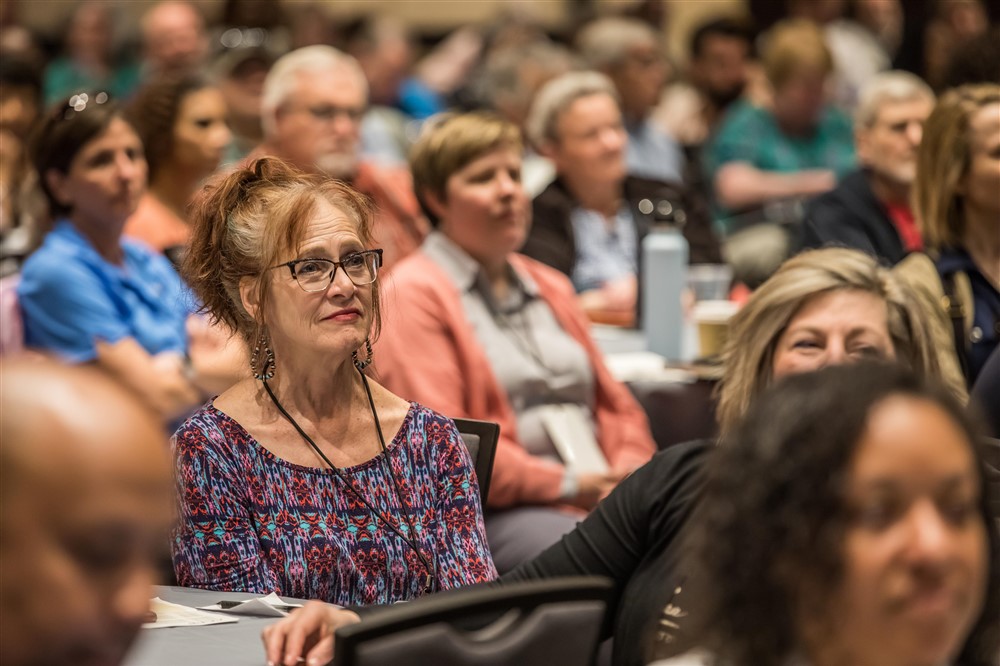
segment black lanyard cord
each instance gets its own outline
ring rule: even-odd
[[[412,549],[425,569],[424,593],[432,592],[436,576],[430,564],[415,541],[416,535],[412,520],[405,508],[397,480],[393,471],[371,391],[366,376],[358,369],[365,389],[375,424],[382,452],[383,452],[399,506],[413,539],[407,537],[360,493],[338,467],[333,464],[325,454],[285,409],[278,400],[266,380],[262,381],[265,389],[276,408],[306,442],[340,480],[348,490],[364,504],[374,516],[380,520]]]

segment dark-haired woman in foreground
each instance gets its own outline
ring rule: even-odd
[[[684,564],[692,579],[672,605],[693,616],[677,643],[661,641],[660,649],[674,653],[688,645],[700,649],[659,665],[786,666],[790,664],[876,666],[988,666],[997,664],[1000,651],[1000,537],[988,509],[988,486],[975,432],[955,399],[896,367],[870,364],[832,368],[790,378],[760,398],[709,460],[706,488],[691,522],[691,547]]]

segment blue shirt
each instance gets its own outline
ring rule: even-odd
[[[609,227],[604,216],[598,212],[578,207],[571,212],[570,217],[573,228],[577,256],[571,279],[578,292],[599,288],[608,282],[637,273],[638,261],[638,247],[636,227],[628,204],[623,204],[616,215],[613,227]]]
[[[682,182],[685,159],[684,153],[675,140],[647,119],[637,124],[627,125],[628,143],[626,154],[627,170],[630,175],[669,182]]]
[[[193,299],[166,258],[136,241],[123,239],[124,262],[120,266],[107,262],[68,220],[61,220],[46,237],[42,246],[25,262],[18,290],[18,299],[23,314],[26,343],[28,347],[54,352],[69,362],[82,363],[96,359],[96,342],[103,341],[112,344],[129,337],[134,338],[150,355],[168,351],[185,353],[187,348],[185,321],[194,308]]]

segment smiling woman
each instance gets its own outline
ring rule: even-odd
[[[877,364],[839,366],[789,377],[763,394],[712,455],[704,493],[692,519],[686,568],[690,575],[689,604],[692,618],[679,642],[658,646],[666,654],[694,647],[709,653],[691,653],[658,666],[734,665],[777,666],[798,663],[825,666],[841,664],[995,666],[1000,644],[1000,538],[989,508],[991,494],[976,431],[955,399],[898,367]]]
[[[209,182],[196,201],[192,242],[185,261],[185,275],[212,317],[238,332],[249,349],[252,375],[211,401],[181,426],[173,438],[182,518],[173,539],[174,568],[181,585],[221,590],[279,594],[349,605],[395,602],[496,577],[486,542],[477,483],[469,456],[452,421],[418,404],[406,402],[365,376],[381,323],[380,276],[381,250],[372,246],[372,209],[364,197],[338,181],[302,174],[276,159],[265,158]]]

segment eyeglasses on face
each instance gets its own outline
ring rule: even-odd
[[[342,268],[354,286],[363,286],[373,283],[377,277],[378,269],[382,264],[382,249],[372,249],[348,254],[337,261],[328,259],[314,258],[299,259],[280,264],[271,268],[287,267],[301,289],[308,293],[325,291],[335,278],[338,267]]]
[[[351,123],[359,123],[367,110],[362,107],[345,107],[330,105],[317,105],[315,106],[304,106],[300,109],[305,111],[315,120],[322,123],[328,123],[342,116],[347,118]]]

